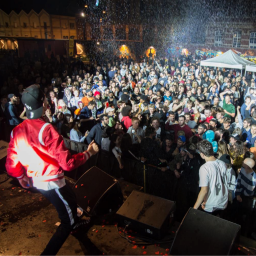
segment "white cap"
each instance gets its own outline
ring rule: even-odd
[[[115,111],[115,109],[110,107],[109,106],[106,110],[106,114],[107,113],[114,111]]]

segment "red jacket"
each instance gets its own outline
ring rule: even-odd
[[[129,128],[132,124],[132,119],[128,116],[124,116],[121,121],[124,122],[124,125],[127,130],[129,129]]]
[[[85,163],[89,159],[90,155],[88,152],[72,155],[66,147],[65,147],[63,139],[51,124],[47,123],[41,119],[35,119],[33,120],[27,119],[13,129],[7,153],[6,168],[9,175],[18,178],[22,178],[25,174],[29,177],[31,177],[34,183],[43,182],[51,182],[49,181],[57,182],[64,178],[64,171],[70,171]]]

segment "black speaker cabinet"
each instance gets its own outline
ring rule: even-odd
[[[97,215],[101,215],[111,211],[115,211],[122,205],[123,201],[123,197],[120,185],[118,181],[113,177],[96,167],[92,167],[82,175],[74,185],[73,189],[76,195],[78,205],[90,216]]]
[[[134,190],[127,199],[118,211],[116,212],[119,217],[119,225],[124,226],[128,225],[127,229],[130,229],[139,233],[146,236],[158,239],[161,239],[167,232],[169,228],[170,219],[172,219],[174,212],[176,208],[176,203],[165,199]]]
[[[177,231],[174,241],[170,250],[170,255],[227,255],[234,254],[237,246],[240,233],[240,226],[236,224],[214,216],[199,210],[196,210],[191,207],[182,221]]]

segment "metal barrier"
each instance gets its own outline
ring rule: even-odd
[[[111,152],[100,150],[98,154],[90,158],[86,163],[75,170],[71,172],[66,172],[65,175],[76,180],[80,178],[83,174],[86,171],[93,166],[96,166],[115,178],[122,178],[127,181],[143,187],[145,192],[168,199],[175,200],[176,189],[177,185],[177,179],[173,172],[169,171],[163,172],[157,168],[150,166],[148,166],[141,162],[133,158],[122,158],[124,168],[120,170],[118,162],[115,157]],[[73,153],[80,153],[86,150],[88,146],[86,144],[69,140],[70,139],[63,138],[66,147]]]

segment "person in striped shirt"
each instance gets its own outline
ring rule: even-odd
[[[252,158],[246,158],[243,162],[242,167],[237,179],[237,183],[235,191],[235,197],[233,205],[232,216],[232,220],[242,226],[242,235],[248,236],[252,234],[253,221],[254,217],[253,215],[254,213],[253,208],[254,210],[254,199],[256,183],[256,173],[254,172],[255,162]],[[243,216],[246,215],[245,222]]]

